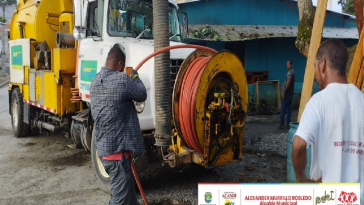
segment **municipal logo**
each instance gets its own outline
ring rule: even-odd
[[[209,204],[210,202],[211,204],[212,198],[212,193],[210,192],[206,192],[204,196],[205,198],[205,202]]]

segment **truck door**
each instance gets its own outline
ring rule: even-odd
[[[86,38],[80,41],[78,67],[78,75],[79,93],[83,100],[89,102],[90,100],[90,85],[92,80],[96,73],[100,71],[101,68],[104,64],[106,59],[107,53],[103,47],[104,42],[102,38],[102,22],[103,4],[104,0],[99,0],[97,1],[85,1],[86,21],[87,30],[86,33]]]

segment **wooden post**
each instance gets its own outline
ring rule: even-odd
[[[356,85],[357,85],[357,81],[360,80],[360,73],[363,68],[361,65],[362,65],[363,57],[363,32],[361,32],[359,40],[355,54],[350,69],[349,73],[347,77],[348,82],[353,84]],[[360,89],[360,85],[358,88]]]
[[[355,13],[357,24],[358,31],[359,35],[362,30],[363,26],[363,0],[354,0],[354,5]]]
[[[310,43],[307,61],[302,90],[298,119],[299,122],[305,106],[311,97],[313,88],[314,80],[314,72],[315,74],[314,64],[317,51],[321,43],[323,29],[325,20],[327,4],[328,0],[319,0],[317,4],[312,33]]]
[[[362,63],[360,67],[361,68],[360,71],[356,85],[357,88],[360,89],[361,89],[361,88],[363,84],[363,76],[364,78],[363,73],[363,60]]]

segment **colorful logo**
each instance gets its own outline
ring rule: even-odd
[[[233,205],[235,204],[234,200],[237,198],[237,194],[234,192],[224,192],[222,195],[223,200],[225,200],[224,205]]]
[[[97,61],[86,60],[82,60],[81,63],[81,80],[84,81],[91,82],[94,76],[96,75],[97,71]]]
[[[355,202],[358,200],[357,195],[353,192],[349,193],[342,191],[339,197],[338,198],[338,199],[342,204],[339,205],[354,205],[354,201]]]
[[[205,198],[205,202],[209,204],[210,202],[211,204],[212,198],[212,193],[210,192],[206,192],[204,196]]]
[[[224,203],[224,205],[234,205],[234,202],[230,201],[231,200],[226,200]]]
[[[317,196],[315,200],[316,204],[324,203],[329,201],[333,201],[335,200],[334,195],[335,197],[335,191],[332,191],[332,190],[328,192],[326,190],[323,195],[320,198],[320,194],[318,197]]]
[[[22,49],[22,45],[16,45],[11,47],[11,68],[15,70],[22,70],[23,68],[23,64]]]

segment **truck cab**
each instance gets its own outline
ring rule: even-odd
[[[135,68],[137,64],[154,51],[153,34],[153,9],[151,0],[140,1],[134,0],[94,0],[84,1],[83,4],[77,5],[75,0],[75,21],[74,36],[79,40],[78,65],[78,81],[79,93],[83,101],[90,102],[90,86],[93,76],[101,69],[105,62],[108,52],[113,45],[118,44],[122,49],[126,56],[126,66]],[[155,126],[154,75],[154,60],[150,59],[139,71],[139,75],[147,90],[148,98],[146,102],[138,107],[144,109],[139,115],[140,124],[142,130],[153,130]],[[170,45],[175,45],[182,44],[187,32],[187,25],[185,13],[178,11],[178,7],[175,1],[169,0],[169,27]],[[193,50],[191,49],[180,49],[178,50],[172,50],[170,54],[171,58],[170,62],[171,76],[171,90],[174,84],[174,79],[182,62]],[[80,5],[82,13],[76,11]],[[80,21],[80,25],[76,24]]]
[[[78,42],[78,61],[77,59],[78,93],[82,101],[87,103],[89,108],[90,96],[90,84],[95,74],[100,71],[106,60],[108,52],[113,45],[118,44],[122,49],[126,57],[126,66],[135,68],[144,58],[154,52],[153,27],[153,11],[152,0],[145,0],[141,1],[133,0],[96,0],[80,1],[74,0],[74,7],[75,25],[73,33]],[[136,109],[139,114],[140,127],[144,137],[144,143],[146,147],[154,147],[153,132],[156,126],[155,113],[155,92],[154,85],[155,81],[154,72],[154,58],[144,64],[142,68],[138,71],[140,77],[146,88],[148,97],[146,102],[136,104]],[[76,133],[87,133],[73,136],[73,141],[86,147],[91,151],[93,167],[97,181],[101,189],[108,192],[110,191],[110,180],[102,165],[100,160],[96,153],[95,142],[90,136],[92,132],[92,120],[88,120],[88,126],[85,126],[85,118],[81,111],[79,114],[74,117],[71,132]],[[170,45],[181,45],[187,36],[187,17],[185,13],[179,10],[175,1],[169,0],[169,29]],[[174,83],[179,69],[183,61],[195,49],[179,49],[170,51],[171,94],[173,89]],[[135,161],[135,165],[139,173],[146,169],[149,160],[148,156],[154,155],[151,150],[147,150],[147,156],[143,158],[139,158]]]

